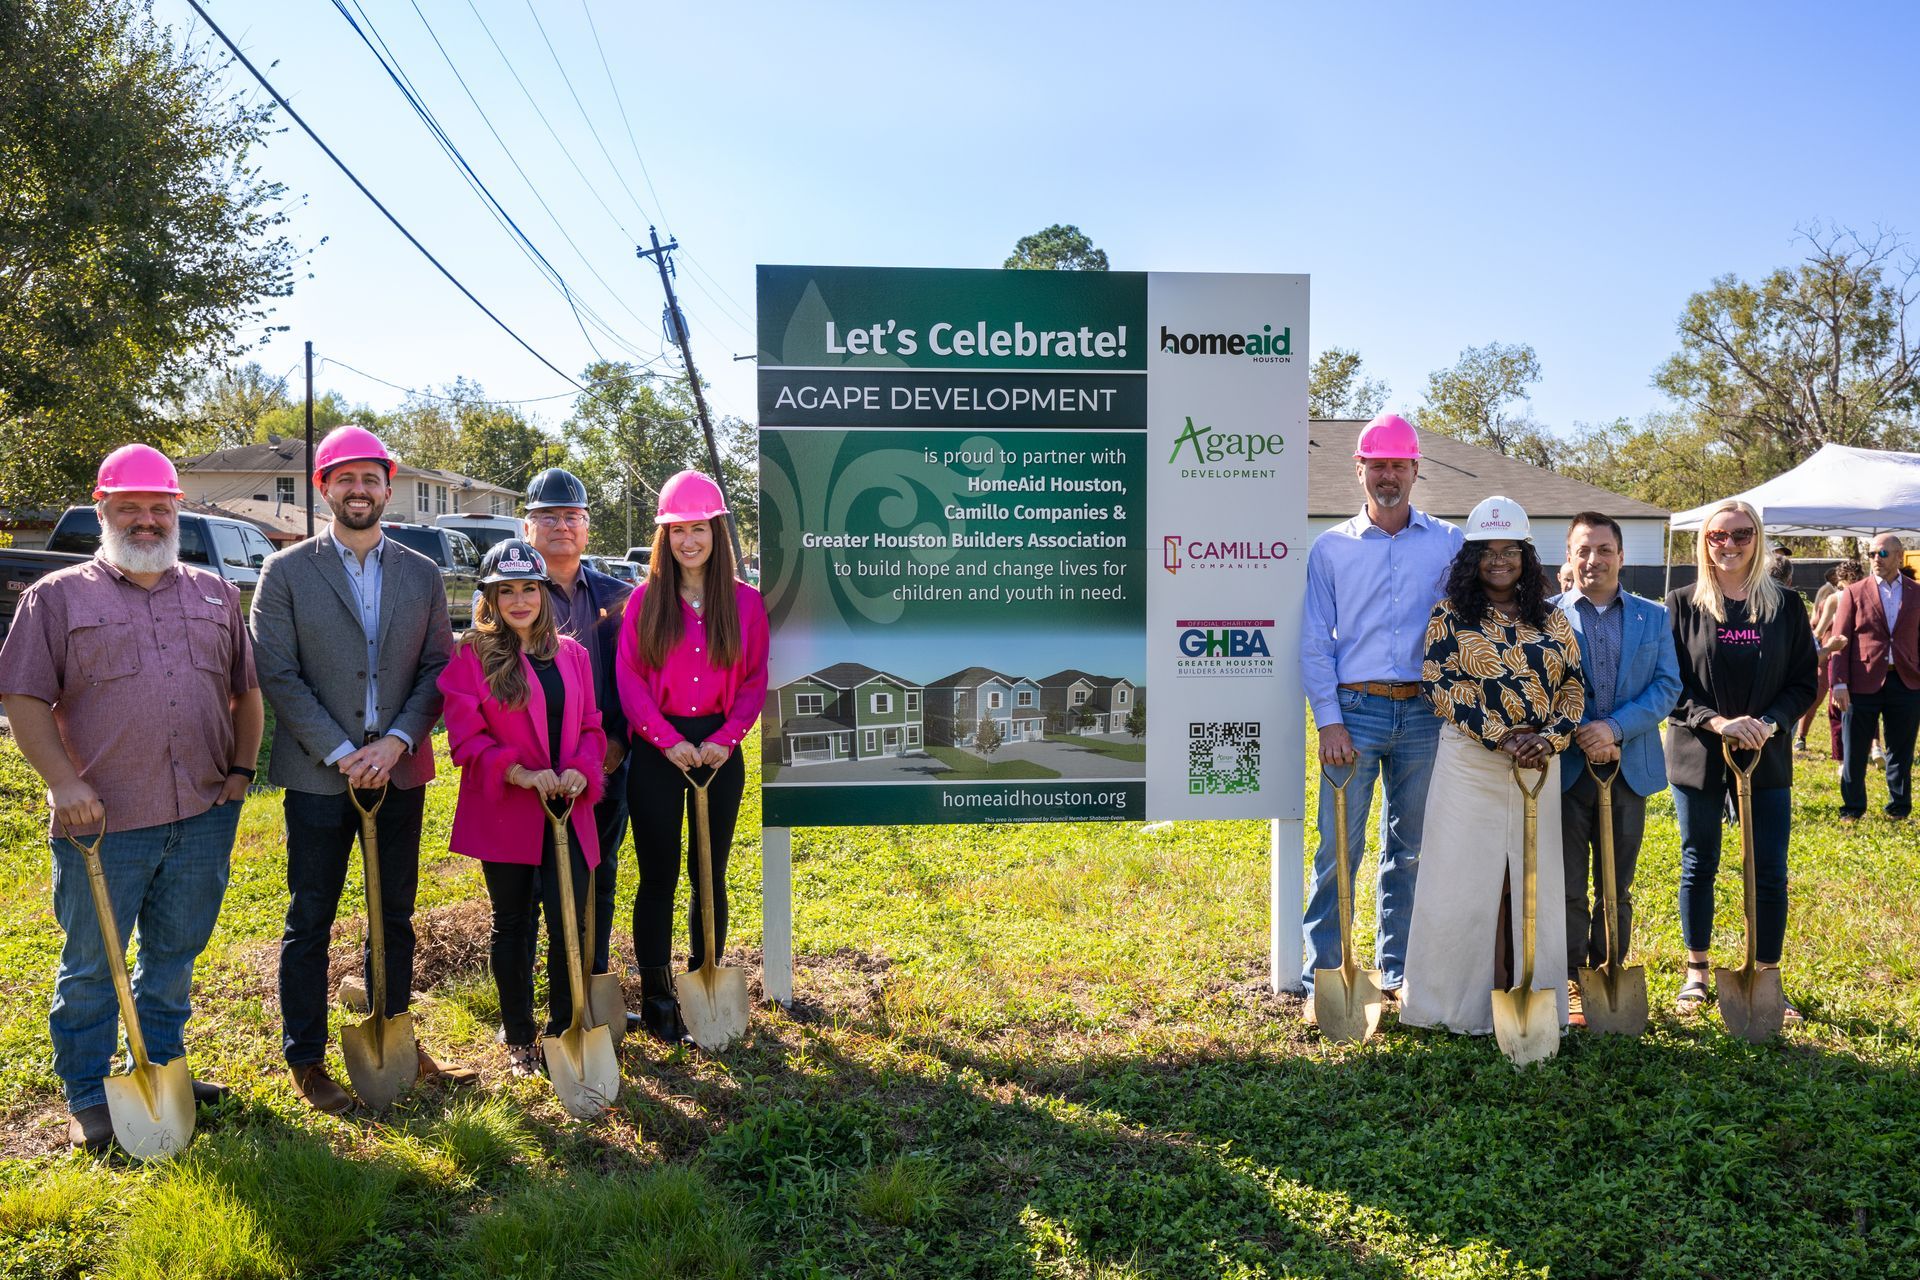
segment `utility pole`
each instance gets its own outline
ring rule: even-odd
[[[710,418],[692,355],[688,328],[675,296],[668,253],[677,248],[677,240],[671,240],[663,247],[653,226],[649,227],[652,249],[636,246],[636,257],[656,261],[667,302],[667,319],[672,335],[680,348],[705,439],[713,477],[731,513],[735,505],[727,492]],[[737,570],[744,573],[744,557],[736,519],[729,518],[728,527]]]
[[[315,493],[313,475],[313,462],[315,455],[313,398],[313,347],[310,340],[305,345],[305,414],[306,474],[306,532],[309,539],[315,537]]]

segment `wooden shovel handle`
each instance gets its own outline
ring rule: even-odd
[[[124,946],[120,937],[99,851],[104,841],[106,819],[103,805],[100,831],[89,846],[75,838],[62,822],[61,827],[62,836],[82,857],[86,870],[97,919],[108,958],[110,972],[136,1071],[145,1071],[150,1065],[127,970]]]
[[[361,839],[366,917],[366,933],[370,955],[371,981],[368,994],[370,1015],[375,1019],[384,1018],[386,1007],[386,980],[382,894],[378,866],[378,849],[375,817],[386,799],[388,787],[384,781],[376,792],[377,798],[371,807],[362,804],[357,790],[349,784],[347,789],[350,800],[361,816]]]
[[[1357,774],[1357,761],[1349,766],[1345,779],[1336,782],[1330,769],[1324,765],[1321,771],[1324,783],[1334,788],[1335,827],[1334,858],[1337,904],[1341,938],[1341,967],[1349,980],[1358,966],[1353,954],[1351,938],[1353,907],[1352,871],[1349,852],[1349,825],[1347,801],[1347,788]]]
[[[1742,973],[1750,976],[1757,964],[1757,875],[1752,828],[1752,810],[1751,806],[1752,776],[1760,762],[1762,751],[1754,749],[1752,764],[1743,767],[1735,760],[1735,745],[1723,737],[1722,742],[1723,757],[1734,774],[1737,808],[1742,845],[1743,903],[1745,926],[1745,960]]]
[[[1523,849],[1523,901],[1522,906],[1523,970],[1518,987],[1522,992],[1531,991],[1535,958],[1538,821],[1538,796],[1548,776],[1546,767],[1537,768],[1539,778],[1530,788],[1522,777],[1522,773],[1536,770],[1524,769],[1516,760],[1511,762],[1512,777],[1524,796]]]
[[[701,920],[704,949],[702,968],[718,968],[719,962],[716,947],[715,907],[710,840],[709,801],[707,789],[717,776],[717,769],[710,769],[706,783],[695,782],[691,772],[683,767],[682,771],[695,793],[695,837],[701,904]]]

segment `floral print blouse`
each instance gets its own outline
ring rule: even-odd
[[[1578,639],[1564,613],[1551,608],[1544,630],[1519,621],[1510,622],[1490,608],[1480,627],[1472,627],[1444,600],[1434,607],[1428,624],[1422,677],[1424,694],[1441,717],[1492,750],[1519,729],[1539,732],[1550,740],[1556,752],[1566,750],[1583,716],[1585,693],[1581,677]]]

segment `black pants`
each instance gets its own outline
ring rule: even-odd
[[[628,825],[628,797],[627,793],[628,757],[623,757],[619,766],[605,778],[605,792],[593,809],[600,860],[594,878],[596,896],[594,949],[589,961],[589,973],[610,973],[610,938],[615,909],[619,849],[625,839]],[[541,904],[545,895],[539,891],[536,877],[531,921],[526,932],[528,969],[536,960]]]
[[[1562,793],[1561,819],[1566,931],[1569,977],[1577,977],[1577,968],[1598,965],[1607,960],[1600,859],[1599,788],[1583,766],[1573,786]],[[1617,778],[1612,787],[1612,817],[1620,954],[1624,959],[1629,949],[1633,911],[1632,886],[1645,828],[1646,800]]]
[[[691,881],[689,969],[699,968],[704,958],[697,848],[694,841],[695,797],[687,778],[658,748],[636,740],[630,761],[629,804],[638,877],[633,920],[636,961],[641,969],[670,966],[672,957],[672,913],[684,847]],[[713,883],[716,949],[724,955],[728,906],[724,877],[746,777],[741,753],[735,749],[707,788]],[[686,739],[698,745],[722,726],[726,717],[719,715],[668,719]],[[687,839],[682,844],[683,817]]]
[[[1851,692],[1851,706],[1843,715],[1844,754],[1841,779],[1842,815],[1863,816],[1867,806],[1866,774],[1870,766],[1871,744],[1884,719],[1884,732],[1879,734],[1882,743],[1889,796],[1885,811],[1890,816],[1903,817],[1911,813],[1911,776],[1916,734],[1920,729],[1920,690],[1909,688],[1896,672],[1889,672],[1882,687],[1873,693]]]
[[[288,790],[284,795],[290,899],[280,952],[278,991],[282,1009],[284,1054],[289,1065],[302,1066],[321,1061],[326,1052],[328,1012],[331,996],[327,984],[329,938],[361,827],[361,817],[345,792],[329,795]],[[374,821],[381,887],[386,979],[385,1013],[395,1014],[409,1009],[415,940],[412,919],[416,893],[425,788],[388,788]],[[372,991],[369,953],[365,981]]]
[[[550,824],[542,839],[542,859],[539,866],[489,861],[481,863],[492,909],[490,959],[508,1044],[532,1044],[536,1034],[533,1010],[533,966],[535,923],[541,904],[545,908],[548,948],[549,1018],[545,1034],[556,1035],[570,1023],[572,1014],[571,987],[567,964],[566,940],[555,924],[564,918]],[[584,923],[588,870],[576,835],[569,831],[569,853],[573,876],[576,934]]]

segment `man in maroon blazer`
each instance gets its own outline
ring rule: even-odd
[[[1856,821],[1866,810],[1866,775],[1871,741],[1881,721],[1889,796],[1885,813],[1895,819],[1907,819],[1911,809],[1911,769],[1920,717],[1920,588],[1900,574],[1904,546],[1897,536],[1886,532],[1874,538],[1868,560],[1874,575],[1847,588],[1840,598],[1831,633],[1849,643],[1830,659],[1831,698],[1844,714],[1841,820]]]

